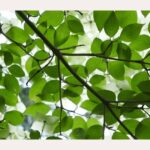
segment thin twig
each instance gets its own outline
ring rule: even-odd
[[[102,131],[103,129],[102,134],[102,138],[105,139],[105,124],[106,126],[105,120],[105,116],[106,118],[105,113],[105,105],[103,105],[103,126]]]
[[[63,56],[93,56],[102,58],[112,60],[122,61],[125,62],[129,62],[141,64],[143,63],[144,64],[150,65],[150,63],[146,62],[145,62],[142,60],[133,60],[123,59],[111,57],[106,56],[99,53],[62,53]]]
[[[51,58],[48,63],[44,66],[42,67],[33,74],[26,83],[27,86],[28,84],[35,76],[46,68],[51,62],[54,56],[54,53],[51,57]]]
[[[59,57],[57,60],[58,66],[58,70],[59,84],[59,94],[60,108],[60,122],[59,126],[60,128],[59,127],[60,131],[60,135],[62,135],[62,113],[63,107],[62,98],[61,85],[61,75],[60,62]]]

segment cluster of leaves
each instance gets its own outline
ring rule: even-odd
[[[23,127],[24,132],[29,131],[25,138],[30,139],[60,139],[64,138],[73,139],[104,139],[106,135],[104,131],[108,130],[112,131],[111,139],[127,139],[131,138],[130,133],[139,139],[150,139],[150,117],[149,113],[150,101],[150,84],[149,77],[150,57],[149,53],[150,43],[150,38],[149,33],[150,29],[150,25],[140,23],[137,11],[94,11],[90,13],[77,11],[46,11],[42,12],[36,11],[23,11],[25,15],[50,43],[59,50],[74,72],[105,100],[105,103],[95,95],[82,83],[75,77],[53,52],[37,34],[23,17],[16,13],[18,20],[22,26],[11,26],[6,32],[3,28],[4,24],[0,24],[0,35],[8,39],[9,43],[0,43],[0,59],[1,63],[0,74],[0,113],[4,116],[0,122],[0,138],[5,139],[10,137],[12,133],[11,126]],[[99,36],[93,38],[90,44],[90,50],[88,50],[82,38],[87,36],[86,29],[86,24],[85,19],[90,16],[92,19],[88,23],[94,26],[100,36],[101,32],[107,36],[106,41]],[[35,130],[31,129],[32,125],[37,121],[43,124],[41,130]],[[25,106],[25,110],[21,110],[17,108],[17,103],[21,103]],[[76,106],[73,110],[65,106],[66,102]],[[147,18],[149,11],[142,11],[143,18]],[[82,64],[77,63],[79,59],[84,59]],[[108,109],[108,104],[117,117]],[[82,109],[86,113],[80,113],[77,109]],[[116,117],[123,123],[119,124]],[[83,49],[85,53],[78,52]],[[143,30],[147,31],[143,34]],[[106,87],[109,83],[110,87]],[[116,89],[112,89],[114,85]],[[75,56],[75,61],[72,60]],[[113,83],[112,88],[110,83]]]

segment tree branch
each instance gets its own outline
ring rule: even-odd
[[[25,15],[24,13],[20,11],[16,11],[19,16],[28,24],[31,28],[43,41],[47,47],[53,51],[53,52],[59,59],[70,72],[78,81],[82,83],[83,87],[84,86],[94,95],[105,105],[114,117],[120,124],[128,133],[129,134],[130,134],[132,138],[136,139],[138,138],[134,135],[133,134],[123,123],[118,117],[109,105],[107,101],[108,100],[104,98],[104,97],[99,94],[92,88],[78,75],[76,73],[70,66],[64,58],[62,54],[63,53],[60,53],[59,49],[55,48],[48,40],[36,27]]]
[[[61,85],[61,73],[60,69],[61,71],[60,66],[60,61],[58,57],[57,61],[58,65],[58,70],[59,84],[59,93],[60,107],[60,125],[59,123],[60,131],[60,135],[62,135],[62,113],[63,107],[62,98]]]
[[[122,59],[118,58],[110,57],[97,53],[72,53],[74,54],[70,53],[62,53],[63,56],[74,56],[72,57],[77,56],[93,56],[102,58],[106,59],[119,61],[128,62],[137,63],[143,65],[141,64],[150,65],[150,63],[146,62],[145,62],[142,60],[134,60]]]

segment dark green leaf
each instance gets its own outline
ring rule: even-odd
[[[81,36],[84,32],[84,29],[82,24],[79,19],[75,17],[70,15],[70,16],[67,17],[67,23],[69,28],[71,32],[81,34]]]
[[[30,138],[33,139],[40,139],[41,136],[39,131],[37,130],[31,130],[30,134]]]
[[[9,121],[7,122],[15,126],[22,124],[24,119],[23,114],[18,111],[14,110],[13,111],[9,111],[5,113],[5,120]]]
[[[95,125],[91,126],[91,127],[87,129],[86,134],[86,139],[100,139],[101,138],[103,133],[102,134],[103,130],[102,126],[98,125]]]
[[[120,36],[121,40],[128,42],[130,42],[134,40],[139,36],[142,26],[142,24],[132,24],[128,25],[122,29],[124,30],[122,31]]]
[[[135,11],[116,11],[115,13],[119,22],[120,26],[123,27],[124,27],[130,24],[137,23],[137,12]]]
[[[143,81],[148,80],[148,76],[147,72],[138,72],[140,73],[135,74],[132,79],[131,81],[131,85],[132,89],[138,92],[139,91],[140,91],[138,87],[139,83]]]
[[[70,34],[69,29],[67,23],[62,23],[56,30],[54,37],[54,40],[55,46],[59,46],[65,43],[68,39]]]
[[[112,139],[116,139],[118,140],[121,139],[119,140],[124,139],[129,139],[129,138],[126,134],[119,132],[114,132],[112,138]]]
[[[5,89],[0,89],[0,94],[5,100],[5,102],[7,105],[14,106],[17,104],[18,100],[17,96],[12,92]]]
[[[147,35],[140,35],[138,38],[133,41],[130,45],[131,49],[139,51],[145,50],[149,48],[150,48],[150,37]]]
[[[112,12],[111,15],[110,15],[105,23],[104,28],[105,31],[108,36],[113,37],[117,32],[119,28],[119,24],[115,14],[116,13]]]
[[[5,74],[4,81],[4,85],[6,88],[7,89],[13,92],[18,93],[19,93],[20,89],[19,83],[17,79],[12,75],[7,74],[6,76]]]
[[[50,25],[54,26],[58,26],[63,20],[64,16],[64,12],[62,11],[44,11],[41,15],[38,21],[38,23],[48,22],[47,23],[47,25],[50,26]]]
[[[14,26],[13,28],[12,26],[6,34],[7,36],[16,42],[21,43],[27,42],[27,41],[29,38],[28,34],[23,30],[20,28]]]
[[[25,75],[22,69],[19,65],[12,65],[8,68],[10,72],[10,73],[16,77],[23,77]]]
[[[11,65],[13,61],[13,55],[12,57],[11,53],[7,52],[4,52],[4,61],[6,65]]]
[[[123,43],[119,43],[117,48],[117,52],[118,56],[120,59],[124,59],[129,60],[131,57],[131,51],[129,46]]]
[[[95,11],[93,12],[94,18],[94,20],[99,31],[100,33],[101,31],[104,26],[104,25],[111,14],[111,11]]]
[[[8,123],[4,121],[0,121],[0,139],[6,139],[9,135],[9,128]]]
[[[125,69],[124,66],[123,62],[115,61],[111,61],[110,63],[109,61],[108,67],[108,71],[111,76],[118,80],[123,80],[124,78]]]
[[[51,108],[47,105],[43,103],[37,103],[33,104],[27,107],[25,111],[25,115],[30,115],[34,117],[35,116],[39,114],[43,114],[43,115],[47,113],[48,113],[48,112],[50,109]]]
[[[148,118],[144,119],[143,119],[138,125],[135,132],[135,136],[140,139],[150,139],[150,133],[149,135],[150,131],[150,125],[149,127],[150,123],[150,119]]]
[[[44,87],[43,90],[42,94],[43,93],[44,94],[57,93],[59,90],[59,81],[57,80],[50,80],[52,81],[47,82]]]
[[[145,80],[147,81],[143,81],[138,84],[139,89],[144,92],[149,93],[150,93],[150,80]]]
[[[101,45],[102,41],[98,38],[95,38],[92,43],[91,47],[91,51],[94,53],[100,53],[101,51]]]

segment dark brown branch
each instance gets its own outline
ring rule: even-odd
[[[105,139],[105,129],[106,125],[105,120],[106,115],[105,114],[105,105],[103,105],[103,123],[102,134],[102,138]]]
[[[124,100],[114,101],[110,101],[109,99],[108,103],[131,103],[136,104],[137,102],[137,104],[150,103],[150,100],[135,100],[137,101],[133,100],[135,101],[131,100]]]
[[[94,95],[107,107],[110,112],[114,117],[127,132],[132,138],[137,139],[137,137],[127,128],[116,114],[109,105],[107,101],[107,99],[106,99],[98,93],[92,88],[78,75],[76,73],[70,66],[64,58],[62,54],[63,53],[60,53],[59,49],[55,48],[48,40],[36,27],[26,16],[23,12],[19,11],[16,11],[17,14],[28,24],[31,28],[43,41],[47,47],[53,51],[53,52],[59,59],[70,72],[74,77]]]
[[[142,60],[134,60],[122,59],[118,58],[110,57],[97,53],[76,53],[70,54],[72,53],[62,53],[63,56],[93,56],[102,58],[106,59],[119,61],[128,62],[136,63],[141,64],[150,65],[150,63],[146,62],[145,62]]]
[[[60,61],[58,57],[57,61],[58,65],[58,70],[59,84],[59,94],[60,108],[60,121],[59,125],[60,129],[60,135],[62,135],[62,113],[63,107],[62,98],[61,85],[61,73],[60,69],[61,71],[60,66]]]

